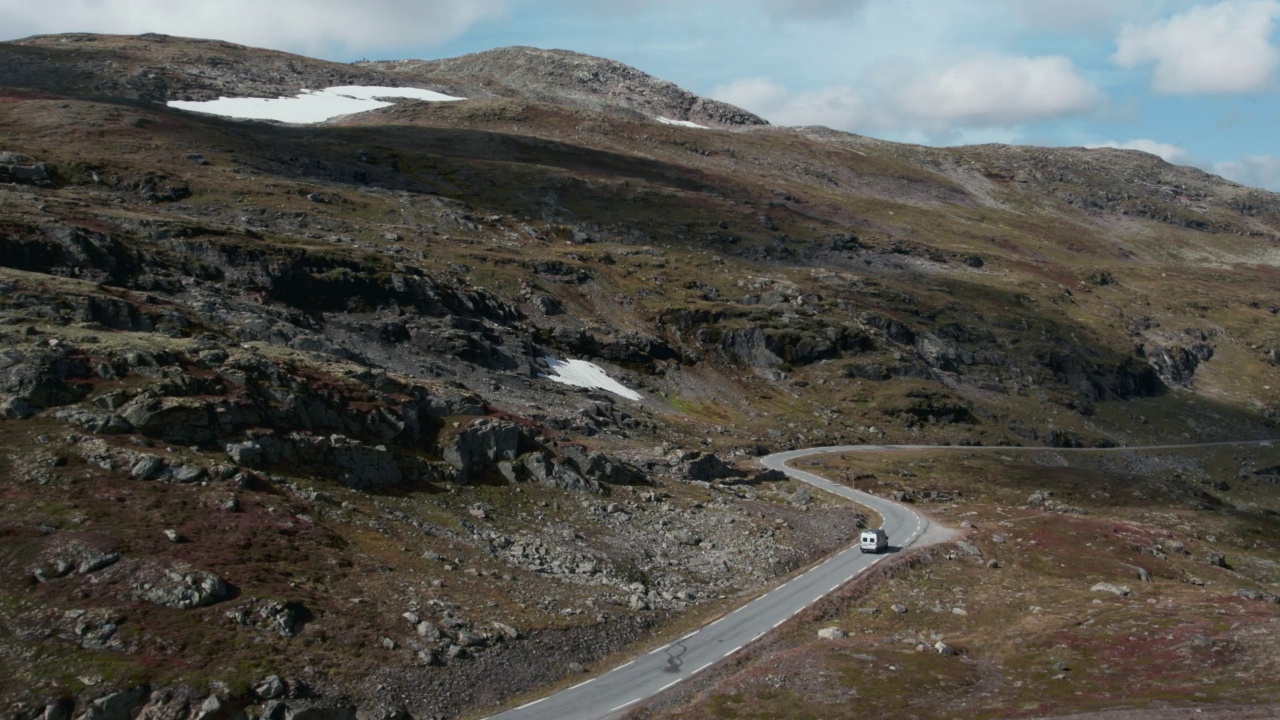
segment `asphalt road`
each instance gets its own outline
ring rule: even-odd
[[[604,720],[695,675],[769,632],[791,617],[884,559],[887,554],[863,554],[856,544],[762,596],[677,641],[650,652],[604,674],[540,700],[494,716],[491,720]],[[912,445],[908,446],[865,445],[813,448],[775,454],[760,459],[764,466],[781,471],[812,486],[867,506],[882,516],[889,539],[889,552],[947,539],[949,533],[932,531],[927,520],[906,506],[831,482],[817,475],[789,468],[786,463],[806,456],[833,453],[875,453],[899,450],[937,450],[973,452],[1128,452],[1228,446],[1271,446],[1272,441],[1248,441],[1157,446],[1065,450],[1060,448],[996,446],[977,447]]]
[[[799,576],[696,631],[602,675],[532,703],[494,716],[492,720],[603,720],[688,678],[733,654],[885,558],[887,554],[863,554],[856,545],[820,563]],[[808,455],[847,450],[862,452],[886,450],[884,446],[858,446],[847,448],[820,448],[775,454],[760,460],[768,468],[778,469],[813,486],[870,507],[884,518],[884,528],[889,538],[889,553],[913,545],[925,533],[929,522],[909,508],[786,466],[787,461]]]

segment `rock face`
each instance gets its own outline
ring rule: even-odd
[[[764,119],[735,106],[697,96],[675,85],[618,62],[564,50],[545,50],[529,47],[509,47],[444,60],[359,63],[360,67],[389,71],[420,82],[447,88],[458,94],[473,98],[500,96],[532,100],[650,119],[659,117],[721,127],[760,126],[769,124]]]

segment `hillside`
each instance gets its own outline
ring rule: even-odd
[[[616,63],[558,51],[506,49],[451,60],[343,65],[201,39],[72,35],[0,43],[0,564],[0,704],[24,720],[117,705],[155,717],[215,717],[357,706],[366,717],[462,717],[533,696],[673,637],[846,543],[872,518],[760,469],[752,458],[784,448],[859,443],[1095,447],[1276,437],[1280,400],[1280,197],[1131,151],[986,146],[945,149],[900,145],[819,128],[778,128]],[[1176,514],[1201,554],[1247,551],[1270,563],[1280,497],[1267,453],[1234,463],[1218,457],[1144,469],[1159,479],[1124,516],[1151,532]],[[406,102],[309,126],[243,121],[170,109],[165,101],[288,95],[335,85],[412,86],[471,98],[455,103]],[[985,528],[1045,482],[1037,472],[963,466],[966,495]],[[593,378],[589,362],[641,398],[551,380]],[[1106,492],[1127,493],[1139,470],[1105,468]],[[1270,569],[1233,576],[1231,589],[1275,586]],[[1270,701],[1275,676],[1226,702]],[[1119,511],[1072,484],[1101,523]],[[948,465],[928,479],[950,483]]]

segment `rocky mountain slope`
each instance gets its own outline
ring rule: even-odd
[[[430,63],[341,65],[206,40],[70,35],[0,44],[0,571],[0,702],[14,718],[307,716],[459,716],[542,691],[676,633],[848,541],[867,518],[761,471],[750,459],[774,448],[866,442],[1083,446],[1269,437],[1280,414],[1280,198],[1134,152],[988,146],[945,150],[897,145],[817,128],[777,129],[616,64],[566,53],[513,49]],[[308,127],[241,121],[170,110],[164,100],[287,94],[331,84],[411,85],[472,96],[454,104],[411,102]],[[587,359],[642,396],[639,401],[549,380],[560,359]],[[655,115],[721,128],[664,126]],[[1191,497],[1194,478],[1169,480]]]
[[[400,74],[414,82],[443,87],[453,94],[477,99],[507,97],[601,112],[618,113],[637,119],[663,118],[719,127],[763,126],[769,124],[765,120],[736,106],[697,96],[675,85],[618,62],[565,50],[546,50],[528,47],[509,47],[447,59],[427,61],[413,60],[362,62],[358,66]]]

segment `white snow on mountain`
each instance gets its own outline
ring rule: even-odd
[[[613,379],[600,367],[587,361],[579,360],[560,360],[547,356],[544,360],[552,374],[542,376],[547,379],[564,384],[578,387],[603,390],[634,401],[642,400],[640,395]]]
[[[465,99],[416,88],[338,86],[316,91],[305,90],[296,97],[266,98],[222,98],[211,101],[169,101],[168,106],[178,109],[241,119],[270,120],[298,124],[310,124],[322,122],[336,117],[378,109],[394,105],[394,100],[405,99],[444,102]]]
[[[706,126],[702,125],[690,121],[676,120],[660,116],[656,117],[656,119],[659,123],[676,126],[701,129],[710,129]]]

